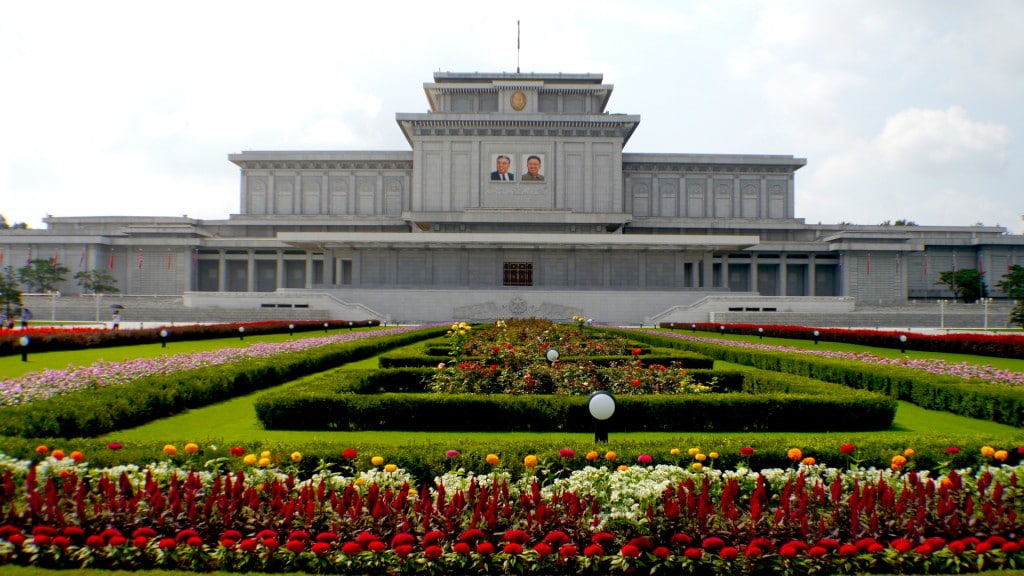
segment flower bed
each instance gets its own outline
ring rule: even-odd
[[[720,471],[704,466],[654,465],[652,456],[640,453],[632,466],[612,464],[618,455],[590,453],[581,457],[568,447],[559,453],[565,459],[586,458],[590,465],[568,473],[540,466],[536,456],[523,459],[529,473],[514,479],[494,453],[486,456],[491,468],[481,475],[456,469],[422,486],[411,485],[408,474],[381,456],[370,457],[371,468],[353,472],[360,456],[351,448],[342,452],[352,469],[298,478],[291,468],[303,455],[248,454],[242,447],[230,450],[239,471],[180,469],[166,462],[102,469],[89,468],[80,455],[51,452],[38,464],[1,458],[0,563],[60,568],[167,569],[198,571],[296,571],[345,574],[564,574],[653,573],[717,574],[872,573],[953,573],[1024,566],[1024,495],[1021,491],[1022,466],[990,465],[933,475],[904,469],[907,459],[900,454],[886,470],[856,467],[853,445],[840,448],[853,465],[846,470],[813,464],[794,447],[788,455],[795,465],[785,469]],[[691,448],[690,456],[713,457]],[[198,452],[198,446],[186,445],[185,453]]]

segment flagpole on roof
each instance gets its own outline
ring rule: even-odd
[[[516,70],[517,74],[520,73],[520,49],[521,45],[520,40],[520,22],[521,21],[517,20],[517,68]]]

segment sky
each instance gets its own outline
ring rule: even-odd
[[[868,0],[549,2],[371,2],[227,0],[166,2],[53,0],[9,3],[0,22],[0,216],[41,229],[44,216],[181,216],[219,220],[239,212],[239,171],[226,155],[253,150],[409,150],[394,115],[428,111],[422,86],[436,71],[601,73],[614,88],[607,110],[642,117],[625,153],[778,154],[805,158],[808,164],[796,173],[796,216],[808,222],[870,224],[907,219],[921,225],[1002,225],[1012,233],[1024,233],[1024,33],[1024,1]]]

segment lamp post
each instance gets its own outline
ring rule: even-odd
[[[288,327],[289,331],[289,335],[292,336],[294,331],[295,325],[293,324],[289,324]]]
[[[906,349],[906,343],[908,339],[906,335],[902,333],[899,337],[901,353],[905,353]]]
[[[324,322],[323,326],[324,328],[324,332],[327,333],[328,331],[329,324],[328,322]]]
[[[28,347],[30,343],[30,340],[28,336],[23,336],[19,338],[18,342],[21,347],[21,362],[27,362],[28,351]]]
[[[819,330],[814,330],[813,333],[814,340],[814,344],[817,345],[819,340],[820,334]]]
[[[162,329],[159,334],[161,338],[161,346],[162,348],[166,348],[166,341],[169,334],[167,330],[166,329]]]
[[[763,338],[763,334],[764,330],[763,327],[759,327],[757,330],[758,332],[759,340],[762,340]]]
[[[606,422],[611,418],[615,411],[616,405],[614,397],[611,393],[603,390],[599,390],[592,393],[588,399],[588,410],[590,414],[595,421],[595,442],[608,442],[608,433]]]
[[[984,307],[983,329],[987,331],[988,329],[988,313],[989,305],[992,300],[989,296],[981,299],[983,303]]]
[[[552,364],[558,361],[560,355],[557,349],[551,348],[547,350],[545,355],[546,359]]]
[[[240,338],[240,340],[244,340],[245,332],[246,331],[244,326],[240,326],[238,329]]]
[[[941,298],[938,302],[940,310],[940,329],[944,329],[944,311],[946,300]]]

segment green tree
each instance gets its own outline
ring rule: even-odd
[[[66,274],[71,270],[62,264],[48,259],[33,259],[28,265],[18,269],[18,280],[27,287],[29,292],[52,292],[58,283],[66,280]]]
[[[996,285],[1008,296],[1016,301],[1011,313],[1010,318],[1010,323],[1019,325],[1024,328],[1024,266],[1017,265],[1013,265]]]
[[[18,283],[15,277],[15,272],[13,267],[8,264],[0,273],[0,307],[7,316],[11,317],[19,312],[22,304],[21,296],[22,294],[18,287]]]
[[[111,293],[120,292],[116,285],[116,280],[108,271],[100,269],[93,270],[81,271],[75,273],[73,277],[81,288],[85,291],[97,294],[104,293]]]
[[[28,225],[25,223],[20,223],[8,224],[6,217],[0,214],[0,229],[27,229]]]
[[[939,281],[935,284],[946,285],[956,298],[966,303],[975,302],[980,298],[988,295],[988,289],[984,279],[984,274],[973,268],[966,268],[953,271],[940,272]]]

